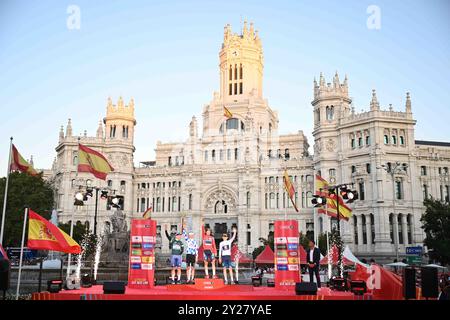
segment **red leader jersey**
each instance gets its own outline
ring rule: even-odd
[[[217,250],[214,237],[210,235],[207,235],[205,231],[204,226],[202,226],[202,242],[203,250],[209,250],[215,255],[217,255]]]

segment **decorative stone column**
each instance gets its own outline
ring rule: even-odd
[[[368,215],[366,217],[366,224],[365,222],[367,240],[367,252],[371,252],[372,250],[372,234],[371,221],[371,217],[372,216]]]
[[[358,251],[361,252],[363,247],[363,237],[362,220],[362,216],[358,216],[357,219],[357,223],[358,241]]]
[[[393,225],[394,246],[393,247],[394,255],[397,251],[399,246],[399,233],[398,218],[398,214],[394,213],[392,217]]]
[[[407,219],[407,215],[405,214],[401,214],[401,225],[402,229],[403,243],[406,247],[408,244],[408,236]]]

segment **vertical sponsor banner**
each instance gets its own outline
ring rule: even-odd
[[[275,269],[275,284],[276,288],[281,289],[285,288],[290,290],[298,282],[300,282],[300,262],[299,239],[298,222],[295,220],[288,220],[286,221],[275,221],[274,237]]]
[[[130,242],[130,255],[129,262],[128,285],[129,288],[152,288],[154,284],[155,254],[156,234],[156,221],[149,219],[132,219],[131,223]]]

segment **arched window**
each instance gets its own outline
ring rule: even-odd
[[[333,120],[334,116],[334,106],[328,107],[327,105],[326,110],[326,116],[328,121],[329,121]]]
[[[405,141],[404,136],[400,136],[400,145],[403,145],[401,146],[405,145]]]
[[[234,79],[237,80],[238,76],[237,64],[235,64],[235,68],[234,73],[235,76]]]
[[[78,164],[78,153],[79,152],[75,151],[73,153],[73,162],[72,160],[73,165],[77,166]]]
[[[396,145],[397,143],[397,137],[394,135],[392,135],[392,144]]]
[[[188,207],[189,210],[192,210],[192,194],[189,194]]]
[[[231,118],[226,121],[226,129],[229,130],[238,130],[239,128],[239,120],[235,118]]]
[[[368,146],[371,144],[370,136],[366,136],[365,140],[367,140],[365,142],[367,147]]]
[[[212,161],[215,161],[216,152],[213,148],[212,153]]]
[[[269,198],[269,207],[270,209],[274,209],[276,208],[276,204],[275,193],[270,193]]]
[[[357,246],[359,244],[358,241],[358,234],[357,221],[357,217],[355,214],[353,217],[354,236],[354,242]]]
[[[385,145],[389,144],[389,139],[388,135],[384,135],[384,143]]]
[[[240,66],[240,79],[243,79],[243,67],[241,63]]]
[[[407,216],[407,226],[408,244],[412,244],[413,243],[412,238],[412,233],[413,225],[412,216],[413,215],[409,214]]]
[[[229,80],[232,80],[232,65],[230,65],[229,70]]]
[[[360,216],[362,217],[362,224],[363,240],[363,244],[367,244],[367,236],[366,219],[365,215]]]
[[[312,193],[313,192],[310,191],[306,192],[306,206],[309,207],[313,204],[311,204]]]
[[[285,153],[284,151],[285,155],[284,154],[285,158],[286,159],[290,159],[290,156],[289,149],[285,149]]]

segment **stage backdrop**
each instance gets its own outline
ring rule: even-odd
[[[292,289],[296,282],[300,282],[300,266],[299,243],[299,239],[298,222],[295,220],[289,220],[285,221],[275,221],[274,236],[275,269],[275,284],[278,289]]]
[[[155,253],[154,249],[156,241],[156,221],[149,219],[132,219],[131,223],[130,244],[129,275],[128,273],[128,287],[133,288],[150,288],[154,286]]]

